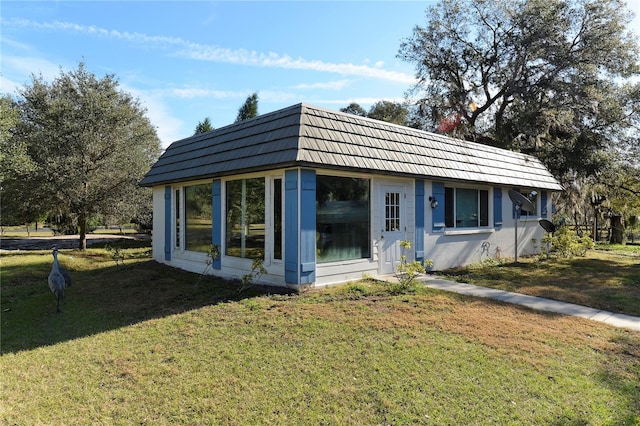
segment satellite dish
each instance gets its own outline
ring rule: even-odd
[[[556,226],[551,221],[544,219],[542,219],[538,221],[540,225],[546,232],[550,233],[554,233],[556,229]]]
[[[535,209],[534,205],[532,204],[530,200],[517,191],[512,189],[508,191],[508,193],[510,198],[513,203],[520,208],[520,210],[530,213],[534,211]]]

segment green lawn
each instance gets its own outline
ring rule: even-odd
[[[441,272],[444,278],[510,291],[569,302],[629,315],[640,316],[640,246],[626,245],[613,246],[599,245],[597,249],[588,251],[584,257],[576,257],[569,259],[559,259],[541,260],[536,257],[520,258],[518,263],[507,263],[499,265],[492,263],[477,264]]]
[[[50,251],[2,255],[0,424],[337,424],[555,424],[640,425],[640,332],[618,329],[592,321],[536,312],[514,306],[421,288],[411,294],[391,295],[383,284],[368,281],[295,295],[261,293],[255,288],[238,294],[238,284],[206,278],[198,283],[198,275],[172,269],[150,261],[146,247],[126,248],[125,264],[117,267],[106,250],[61,251],[60,262],[71,271],[74,284],[68,291],[62,314],[55,314],[55,301],[45,282],[51,263]]]

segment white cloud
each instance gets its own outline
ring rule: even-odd
[[[16,94],[16,92],[19,88],[23,87],[23,85],[15,82],[6,78],[2,75],[0,73],[0,91],[4,94]]]
[[[351,81],[349,80],[337,80],[339,81],[321,82],[314,83],[308,84],[301,84],[294,86],[295,89],[306,90],[322,89],[323,90],[341,90],[350,85]]]
[[[48,81],[52,80],[61,73],[61,66],[41,58],[28,56],[2,56],[3,69],[11,69],[23,75],[29,75],[33,74],[37,76],[42,75],[43,78]]]
[[[177,97],[184,99],[189,99],[205,97],[207,98],[222,99],[228,99],[239,98],[247,95],[245,92],[237,92],[216,90],[193,88],[176,88],[170,90],[170,94]]]
[[[181,49],[176,54],[192,59],[264,67],[287,69],[298,69],[347,75],[354,75],[412,84],[416,79],[411,75],[401,72],[384,70],[380,68],[381,62],[377,62],[375,67],[345,63],[334,63],[317,60],[307,60],[303,58],[293,58],[288,55],[271,52],[263,53],[242,49],[230,49],[217,46],[201,44],[187,41],[181,38],[162,36],[152,36],[142,33],[110,30],[94,26],[88,26],[66,22],[57,21],[50,23],[44,23],[21,19],[15,19],[3,22],[4,25],[10,25],[41,29],[78,32],[96,36],[147,44],[152,44],[165,48],[170,45]]]

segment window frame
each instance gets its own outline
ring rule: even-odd
[[[224,189],[223,220],[222,219],[223,233],[223,245],[222,252],[224,256],[233,259],[243,261],[252,261],[255,259],[259,259],[263,261],[267,260],[267,252],[271,251],[268,243],[269,235],[269,219],[268,215],[269,207],[268,198],[270,193],[269,186],[270,178],[262,173],[261,175],[242,175],[232,176],[222,182]],[[253,257],[241,256],[236,256],[229,253],[230,246],[229,241],[229,186],[230,182],[245,181],[250,180],[262,180],[264,193],[263,200],[264,211],[262,212],[264,223],[264,242],[261,249],[262,256]],[[246,253],[246,245],[245,247],[245,255]],[[269,259],[273,256],[268,256]],[[243,209],[246,207],[240,207]],[[242,239],[242,235],[239,237]],[[246,194],[245,199],[246,202]]]
[[[491,203],[492,190],[486,187],[478,186],[456,185],[445,185],[444,208],[444,217],[445,231],[454,232],[461,232],[479,230],[489,230],[493,229],[491,225],[492,223],[491,218],[493,214]],[[460,201],[458,197],[458,190],[465,191],[476,191],[476,225],[472,226],[461,226],[457,223],[463,219],[458,219],[458,209]]]
[[[364,177],[360,175],[356,175],[345,173],[318,173],[316,176],[316,234],[317,238],[316,243],[316,263],[319,265],[326,265],[337,262],[351,262],[356,261],[369,260],[373,258],[373,245],[372,228],[373,224],[372,203],[372,197],[374,189],[374,180],[370,177]],[[327,232],[322,228],[328,225],[333,225],[333,223],[329,224],[319,220],[318,215],[319,209],[318,205],[319,187],[318,182],[324,178],[353,179],[366,181],[368,186],[367,191],[367,204],[366,208],[368,217],[368,226],[365,234],[367,239],[366,250],[366,256],[352,257],[346,257],[322,259],[320,254],[323,246],[323,241],[328,241],[328,239],[323,240],[323,236],[328,233],[332,235],[333,231],[332,226],[328,227],[329,231]],[[365,200],[356,200],[360,202]]]
[[[208,229],[209,245],[212,243],[213,217],[213,204],[212,189],[213,181],[208,180],[206,181],[190,182],[180,187],[181,217],[181,237],[180,241],[181,245],[181,251],[185,252],[200,253],[207,253],[209,247],[204,248],[201,250],[194,250],[189,248],[188,245],[189,241],[187,237],[188,233],[188,217],[187,210],[188,206],[187,199],[187,189],[193,187],[204,185],[208,185],[209,187],[208,196],[210,197],[209,202],[209,207],[211,210],[209,221],[210,228]]]

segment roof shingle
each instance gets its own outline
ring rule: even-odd
[[[528,155],[409,128],[340,112],[332,111],[304,104],[298,104],[287,108],[172,143],[143,179],[140,185],[151,186],[182,181],[211,178],[251,171],[297,166],[365,171],[418,178],[469,181],[490,184],[558,190],[563,188],[538,159]]]

